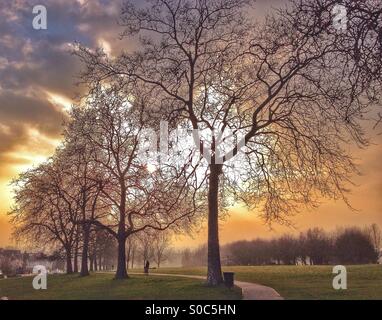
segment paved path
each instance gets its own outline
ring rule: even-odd
[[[235,285],[242,289],[243,296],[243,300],[284,300],[277,291],[272,288],[253,283],[239,281],[235,281]],[[207,278],[203,276],[176,274],[150,273],[150,275],[155,276],[162,276],[179,277],[197,279],[204,280]],[[128,273],[134,275],[143,275],[143,273]]]

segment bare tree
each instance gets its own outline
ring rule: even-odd
[[[368,234],[358,228],[346,228],[343,233],[339,235],[336,239],[335,244],[335,253],[339,263],[346,264],[364,264],[377,263],[378,259],[378,255]]]
[[[160,105],[165,105],[168,118],[176,122],[185,124],[194,129],[194,141],[209,163],[208,268],[208,283],[213,286],[222,282],[218,229],[219,205],[223,205],[224,190],[229,191],[252,208],[262,206],[264,220],[288,223],[288,216],[304,205],[315,205],[320,197],[341,198],[346,201],[347,185],[356,168],[349,154],[342,145],[352,142],[362,146],[368,145],[359,122],[367,116],[370,106],[380,100],[381,68],[381,27],[378,23],[382,11],[381,4],[374,1],[342,1],[348,9],[347,32],[334,29],[331,11],[336,2],[331,0],[306,0],[290,2],[286,8],[276,11],[262,22],[252,23],[247,15],[249,0],[199,0],[192,2],[185,0],[151,0],[146,8],[140,9],[128,1],[123,8],[122,22],[126,27],[125,35],[142,34],[141,52],[131,54],[125,53],[113,62],[100,52],[81,48],[77,53],[87,65],[83,77],[90,83],[99,83],[115,76],[120,82],[133,80],[160,92]],[[233,134],[237,138],[232,148],[225,143]]]
[[[161,264],[162,263],[167,260],[167,254],[169,253],[171,242],[171,238],[169,234],[165,232],[158,232],[153,235],[153,255],[154,261],[157,265],[157,268],[160,268]]]
[[[154,255],[153,236],[151,233],[147,232],[142,232],[137,236],[138,242],[138,250],[143,266],[145,266],[147,262],[149,262]]]
[[[50,243],[60,243],[66,254],[66,270],[68,274],[73,273],[73,266],[72,262],[73,250],[79,236],[77,232],[77,221],[79,210],[77,203],[74,199],[76,192],[65,174],[64,168],[66,164],[65,159],[53,158],[52,160],[22,174],[18,179],[13,182],[15,194],[15,206],[10,214],[15,227],[15,237],[22,239],[30,239],[37,245],[43,247]]]
[[[305,255],[309,257],[311,265],[317,265],[328,264],[332,254],[332,246],[331,241],[329,237],[323,230],[318,228],[310,229],[306,232],[304,247]]]
[[[369,227],[368,227],[366,231],[368,234],[378,255],[378,258],[381,254],[381,249],[382,239],[381,230],[378,225],[374,223]]]
[[[116,265],[117,257],[117,243],[115,237],[105,230],[103,228],[95,227],[93,232],[91,234],[89,244],[89,252],[91,269],[94,271],[103,270],[113,270]]]

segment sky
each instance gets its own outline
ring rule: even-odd
[[[109,54],[116,55],[123,50],[132,50],[135,42],[120,38],[123,29],[117,22],[120,10],[121,0],[0,0],[0,248],[14,244],[10,241],[11,227],[6,214],[12,205],[12,193],[9,184],[19,173],[43,161],[53,153],[61,138],[62,124],[73,101],[85,89],[76,85],[77,77],[81,68],[79,60],[69,53],[71,44],[79,42],[91,48],[102,47]],[[293,218],[294,228],[288,228],[274,224],[271,229],[258,218],[257,212],[249,212],[244,208],[239,207],[231,210],[229,216],[221,224],[221,242],[226,243],[231,241],[261,237],[269,238],[284,233],[296,233],[315,226],[331,230],[339,226],[357,225],[362,226],[373,223],[377,223],[382,226],[382,176],[381,145],[382,141],[381,128],[373,130],[370,125],[366,125],[367,130],[373,144],[366,150],[354,150],[354,146],[349,146],[358,160],[362,176],[354,178],[357,186],[353,188],[349,200],[358,211],[351,211],[344,203],[324,200],[319,208],[311,211],[304,210]],[[32,9],[36,4],[43,4],[48,10],[48,30],[33,30],[32,25],[33,16]],[[202,228],[200,232],[192,235],[178,236],[175,245],[180,247],[195,246],[206,242],[206,229]],[[260,17],[273,6],[278,6],[282,1],[258,0],[254,11],[256,16]]]

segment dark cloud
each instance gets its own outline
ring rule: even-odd
[[[17,89],[31,86],[36,87],[42,87],[47,90],[63,94],[72,98],[79,89],[75,87],[76,78],[80,69],[79,61],[69,53],[71,43],[78,42],[91,47],[98,46],[101,39],[110,43],[117,42],[119,32],[118,29],[117,20],[119,9],[118,1],[87,1],[82,4],[78,1],[72,0],[64,0],[34,1],[19,0],[0,4],[0,69],[1,87],[8,89]],[[32,25],[33,16],[32,9],[35,4],[42,4],[46,6],[48,14],[48,30],[33,30]]]
[[[48,156],[53,152],[55,144],[60,137],[62,120],[65,114],[61,106],[52,103],[51,94],[60,96],[70,100],[83,90],[75,85],[81,67],[77,58],[70,54],[69,44],[77,42],[93,48],[103,44],[110,46],[113,54],[132,45],[119,40],[122,30],[117,23],[121,1],[89,0],[80,1],[74,0],[0,0],[0,245],[7,242],[6,232],[9,236],[9,225],[2,217],[2,213],[6,212],[11,199],[7,185],[12,178],[19,172],[39,159]],[[38,4],[46,6],[48,14],[48,30],[37,30],[32,29],[32,7]]]
[[[0,93],[0,179],[11,179],[18,173],[20,166],[30,165],[35,157],[43,155],[47,156],[54,150],[55,144],[52,139],[59,139],[62,128],[62,122],[65,117],[65,115],[59,107],[52,104],[46,100],[44,94],[41,97],[25,96],[8,91]]]
[[[20,128],[25,127],[36,129],[42,134],[47,135],[45,136],[56,138],[61,131],[61,127],[64,116],[63,112],[59,110],[59,107],[55,106],[42,97],[31,97],[19,95],[12,92],[7,91],[0,94],[0,122],[3,126]]]
[[[0,2],[0,160],[4,169],[6,163],[10,164],[20,160],[9,154],[26,149],[35,143],[31,130],[35,130],[42,139],[58,139],[61,132],[61,125],[65,114],[60,106],[54,105],[49,94],[58,95],[69,100],[75,97],[83,89],[76,86],[78,74],[81,68],[79,60],[74,56],[70,54],[70,43],[79,42],[90,47],[96,47],[103,43],[108,43],[114,51],[113,43],[119,43],[118,36],[122,31],[117,23],[120,2],[99,0],[86,1],[68,0],[8,0]],[[32,26],[33,15],[32,8],[38,4],[42,4],[47,8],[48,16],[48,30],[34,30]]]

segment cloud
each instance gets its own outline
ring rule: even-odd
[[[1,200],[0,211],[0,245],[6,243],[10,232],[10,227],[3,215],[8,209],[11,199],[9,183],[18,173],[50,156],[61,138],[62,124],[73,98],[82,93],[84,88],[76,85],[81,67],[78,59],[70,53],[70,44],[77,42],[93,48],[107,43],[109,53],[114,53],[124,48],[124,44],[117,39],[122,31],[117,24],[120,2],[108,0],[43,0],[14,0],[12,1],[0,1],[0,164],[0,196]],[[32,10],[36,4],[42,4],[47,8],[48,18],[48,30],[34,30],[32,26],[33,15]]]
[[[20,132],[20,129],[25,128],[33,128],[37,130],[41,133],[47,136],[56,138],[61,131],[62,122],[65,117],[62,111],[60,111],[58,107],[50,103],[45,96],[40,97],[36,96],[25,96],[9,91],[0,92],[0,122],[3,127],[3,134],[8,136],[12,133]],[[2,146],[0,141],[0,151]]]
[[[17,0],[0,2],[0,148],[0,157],[2,164],[1,174],[4,174],[7,163],[11,165],[17,158],[17,152],[24,152],[34,146],[32,153],[43,152],[45,148],[51,152],[53,147],[49,140],[56,140],[60,138],[62,121],[65,117],[65,111],[71,103],[72,99],[83,92],[83,88],[76,85],[78,74],[81,68],[79,60],[74,56],[70,54],[70,44],[76,42],[92,47],[97,47],[100,43],[108,44],[110,53],[114,49],[110,43],[114,43],[118,36],[118,26],[116,22],[120,4],[115,1],[106,1],[48,0],[42,1]],[[33,5],[42,4],[47,7],[48,17],[48,30],[33,30],[32,21],[34,16],[32,12]],[[39,136],[40,144],[36,146],[36,136]]]

